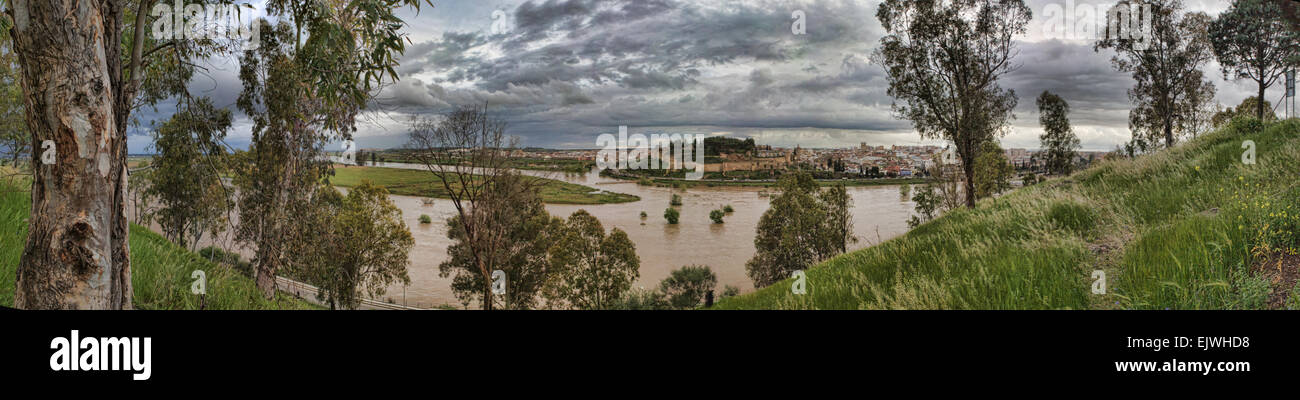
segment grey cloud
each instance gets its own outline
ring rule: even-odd
[[[512,25],[506,34],[488,34],[490,6],[464,0],[454,0],[412,20],[412,40],[398,70],[403,79],[383,89],[374,108],[401,115],[443,112],[457,106],[488,103],[493,113],[509,122],[508,132],[535,146],[594,146],[591,134],[612,132],[619,124],[639,128],[746,134],[782,130],[782,140],[806,139],[820,131],[829,138],[855,143],[869,137],[897,137],[911,131],[910,122],[893,118],[883,69],[867,60],[883,32],[875,17],[877,1],[835,0],[755,0],[751,1],[681,0],[555,0],[516,2],[505,7]],[[1094,53],[1089,45],[1079,42],[1042,41],[1031,32],[1019,45],[1018,68],[999,83],[1020,95],[1013,132],[1006,142],[1019,146],[1036,141],[1037,114],[1032,100],[1045,89],[1058,93],[1072,104],[1072,120],[1087,136],[1085,146],[1102,147],[1127,126],[1128,100],[1125,91],[1133,85],[1127,74],[1112,71],[1107,53]],[[212,90],[214,98],[231,98],[238,92],[238,81],[232,76],[220,78],[225,84]],[[790,33],[791,11],[802,10],[807,17],[807,35]],[[1221,99],[1248,92],[1234,83],[1218,83]],[[403,130],[396,124],[373,134],[390,135]],[[1037,13],[1049,2],[1034,0],[1030,7]]]

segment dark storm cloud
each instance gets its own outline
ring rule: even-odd
[[[853,1],[766,1],[738,3],[668,1],[552,0],[522,3],[513,12],[512,30],[504,34],[483,36],[484,42],[471,41],[466,33],[446,33],[431,46],[449,51],[441,57],[456,59],[452,62],[439,62],[430,57],[415,57],[415,65],[403,65],[405,71],[429,71],[429,80],[398,83],[383,94],[405,112],[437,112],[450,107],[488,102],[499,114],[510,119],[513,134],[536,136],[540,144],[562,136],[620,125],[663,126],[805,127],[823,129],[851,129],[896,128],[901,124],[878,115],[846,115],[847,107],[856,107],[863,95],[884,96],[880,91],[858,90],[856,101],[843,97],[840,92],[877,83],[882,71],[866,62],[865,55],[880,34],[873,18],[874,5]],[[801,9],[807,17],[807,35],[794,35],[790,28],[792,11]]]
[[[465,53],[471,49],[485,43],[486,39],[481,35],[475,32],[460,33],[454,32],[445,32],[442,36],[441,40],[422,42],[407,48],[400,62],[399,73],[405,75],[421,72],[430,68],[451,68],[463,63],[477,61],[477,59]]]
[[[1037,112],[1035,100],[1045,89],[1059,95],[1071,105],[1071,122],[1077,124],[1113,124],[1117,121],[1126,122],[1130,106],[1127,91],[1134,83],[1129,74],[1115,71],[1110,64],[1110,53],[1094,51],[1090,45],[1069,43],[1052,40],[1035,43],[1021,43],[1016,61],[1019,65],[1015,71],[1005,76],[1000,85],[1016,91],[1019,100],[1016,112],[1021,115],[1021,122],[1030,122],[1037,126]]]

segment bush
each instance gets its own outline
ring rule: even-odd
[[[721,224],[724,222],[723,219],[725,212],[715,209],[710,212],[709,216],[712,221],[716,224]]]
[[[1023,179],[1023,186],[1030,186],[1038,183],[1039,181],[1038,177],[1034,173],[1030,172],[1031,173],[1026,173]]]
[[[638,289],[633,289],[628,291],[626,295],[611,306],[611,309],[618,310],[663,310],[670,309],[669,303],[663,294],[657,291]]]
[[[668,303],[675,309],[692,309],[698,307],[703,301],[707,293],[717,285],[717,277],[708,266],[696,265],[691,265],[672,271],[669,277],[661,281],[659,289],[668,299]]]
[[[1229,129],[1234,130],[1237,134],[1242,135],[1255,133],[1263,131],[1265,126],[1265,123],[1259,119],[1252,116],[1239,115],[1234,117],[1229,124]]]
[[[728,204],[723,207],[723,211],[727,213],[732,213],[734,212],[734,208],[729,204]]]
[[[681,206],[682,204],[682,197],[676,194],[672,194],[670,200],[670,205],[673,206]]]
[[[740,294],[740,288],[730,285],[725,285],[722,293],[720,298],[731,297],[736,296]]]
[[[1264,277],[1252,274],[1240,263],[1232,275],[1232,286],[1237,296],[1235,309],[1247,310],[1264,309],[1272,290],[1268,280]]]
[[[419,222],[422,224],[428,224],[432,223],[432,221],[431,217],[426,214],[422,214],[419,218]]]
[[[668,221],[669,224],[678,224],[680,213],[675,209],[670,207],[665,210],[664,214],[664,218]]]
[[[640,214],[640,218],[643,219],[647,218],[648,215],[647,214],[645,211],[641,211]]]
[[[1300,284],[1298,284],[1291,290],[1285,305],[1285,309],[1290,310],[1300,310]]]

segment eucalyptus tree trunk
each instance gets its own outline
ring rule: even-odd
[[[121,91],[121,2],[113,0],[12,0],[14,48],[21,62],[27,126],[31,134],[33,179],[31,190],[32,207],[27,240],[17,271],[14,307],[34,309],[130,309],[132,295],[125,212],[126,173],[125,164],[126,145],[124,132],[130,97]],[[48,151],[53,159],[42,160]],[[54,143],[53,149],[43,144]]]

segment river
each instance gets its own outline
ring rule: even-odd
[[[697,186],[684,191],[661,187],[639,185],[634,182],[604,177],[595,172],[584,174],[569,174],[523,171],[527,175],[547,177],[603,190],[640,196],[640,201],[614,204],[586,205],[547,204],[546,209],[554,216],[565,218],[581,208],[598,218],[607,231],[617,228],[626,232],[635,245],[641,263],[640,276],[633,287],[654,288],[675,269],[692,264],[706,265],[712,268],[719,280],[718,294],[725,285],[737,286],[742,293],[752,291],[753,286],[745,271],[745,264],[755,253],[753,239],[759,219],[769,205],[769,198],[760,194],[763,188],[719,186],[713,187]],[[409,286],[394,285],[381,300],[389,298],[401,304],[405,288],[405,304],[421,307],[443,304],[461,306],[450,290],[450,278],[438,277],[438,265],[447,258],[446,251],[451,242],[446,236],[446,221],[456,212],[449,199],[436,199],[432,206],[424,205],[421,197],[393,195],[392,199],[401,210],[417,245],[411,250],[408,271],[411,281]],[[852,200],[853,228],[859,242],[850,245],[850,250],[866,247],[905,233],[914,203],[900,198],[898,186],[861,186],[846,188]],[[662,216],[674,191],[682,196],[680,224],[670,226]],[[709,211],[731,204],[735,211],[726,216],[723,224],[713,224],[708,217]],[[424,169],[416,164],[383,163],[383,167]],[[417,220],[421,214],[429,214],[435,222],[421,225]],[[648,218],[639,218],[643,210]]]
[[[640,276],[633,286],[652,289],[674,269],[693,264],[710,266],[719,279],[718,294],[727,285],[736,286],[744,293],[755,289],[745,271],[745,264],[755,253],[753,239],[759,219],[769,206],[769,198],[760,193],[770,189],[754,187],[697,186],[684,191],[661,187],[639,185],[634,182],[600,176],[594,171],[586,174],[569,174],[535,171],[520,171],[527,175],[545,177],[588,186],[596,189],[638,195],[641,200],[626,203],[589,205],[547,204],[546,208],[552,216],[565,218],[582,208],[600,220],[606,231],[617,228],[626,232],[635,245],[640,261]],[[415,244],[409,255],[408,273],[410,285],[393,284],[379,300],[423,308],[447,305],[462,307],[450,289],[451,278],[439,277],[438,265],[448,258],[446,251],[452,241],[446,237],[447,221],[456,212],[450,200],[437,198],[432,205],[425,205],[422,197],[391,195],[413,236]],[[850,250],[859,249],[890,239],[907,231],[906,221],[911,215],[914,203],[900,198],[898,185],[847,187],[852,202],[853,230],[859,241],[850,245]],[[246,259],[253,257],[252,249],[233,242],[229,229],[217,237],[207,236],[200,241],[199,247],[214,245],[239,253]],[[679,224],[669,225],[662,216],[673,192],[682,195]],[[723,224],[713,224],[707,215],[711,211],[730,204],[735,210],[726,216]],[[418,164],[380,163],[383,168],[425,169]],[[420,224],[418,220],[423,213],[432,216],[433,224]],[[160,227],[154,222],[150,228],[160,232]],[[231,213],[232,222],[237,223],[237,213]],[[643,210],[648,218],[639,217]]]

